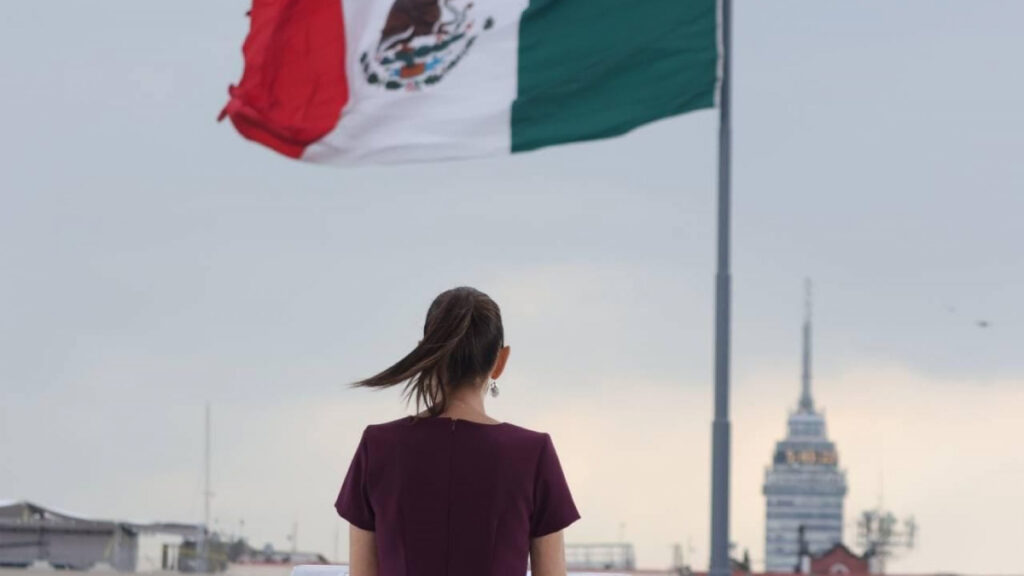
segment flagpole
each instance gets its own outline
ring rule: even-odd
[[[719,137],[718,210],[714,369],[714,385],[715,391],[712,448],[712,484],[710,576],[731,576],[729,553],[730,426],[729,411],[731,275],[730,270],[731,202],[731,0],[720,0],[722,66],[719,107],[720,116]]]

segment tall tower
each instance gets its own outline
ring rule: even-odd
[[[812,396],[811,355],[812,330],[811,287],[809,279],[806,283],[806,307],[803,328],[803,348],[801,392],[796,410],[788,418],[786,438],[776,444],[772,465],[767,468],[763,490],[766,500],[765,571],[793,572],[799,560],[801,526],[806,546],[812,554],[821,553],[843,539],[843,506],[847,488],[845,472],[839,468],[837,452],[834,443],[828,440],[824,415],[816,410]]]

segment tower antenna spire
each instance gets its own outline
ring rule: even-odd
[[[802,390],[799,405],[799,411],[813,412],[814,408],[813,400],[811,392],[811,387],[812,377],[811,373],[812,361],[812,286],[811,281],[808,277],[805,281],[805,317],[803,327],[803,358],[802,381]]]

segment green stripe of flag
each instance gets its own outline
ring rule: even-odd
[[[518,92],[512,108],[512,152],[520,152],[560,143],[616,136],[651,121],[715,105],[718,71],[717,0],[531,0],[520,22]]]

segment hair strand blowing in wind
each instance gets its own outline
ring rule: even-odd
[[[454,390],[481,384],[495,364],[500,350],[504,345],[504,336],[500,310],[497,304],[483,292],[469,287],[460,287],[445,291],[435,298],[427,313],[423,338],[413,350],[392,366],[373,376],[354,383],[353,386],[380,389],[405,383],[403,395],[407,401],[415,400],[418,413],[423,406],[429,415],[438,415],[446,410],[449,396]]]

